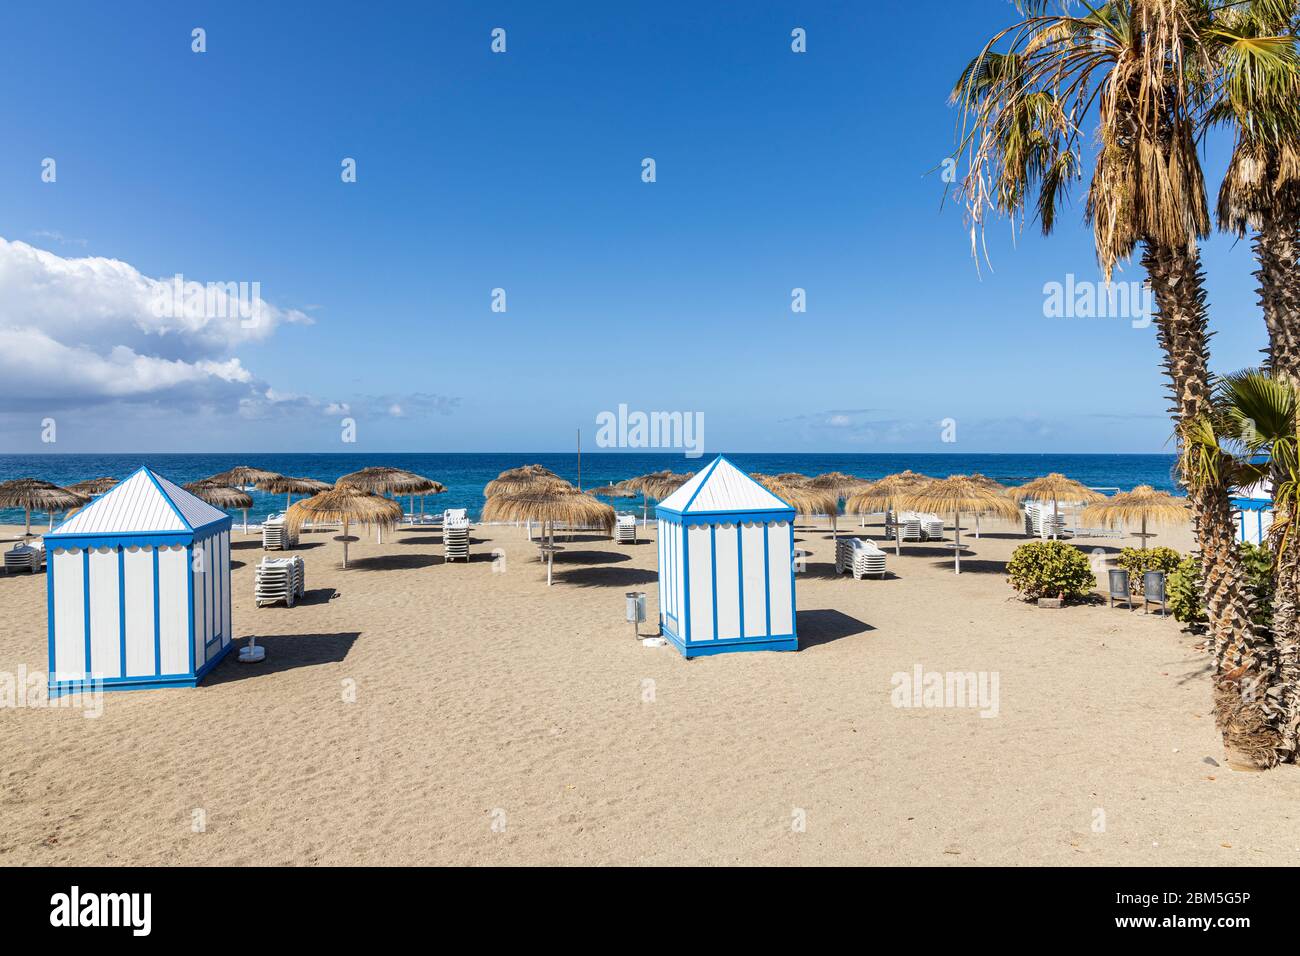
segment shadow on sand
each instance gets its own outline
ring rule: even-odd
[[[796,611],[796,623],[799,646],[801,650],[876,630],[868,624],[835,609],[812,609]]]
[[[651,570],[619,567],[584,567],[555,572],[554,579],[558,584],[568,584],[584,587],[632,587],[654,583],[658,578],[657,573]]]
[[[237,660],[238,649],[248,642],[241,637],[225,659],[202,684],[208,686],[271,674],[293,669],[343,661],[361,632],[343,632],[294,635],[255,636],[258,644],[266,648],[266,659],[256,664],[242,664]]]

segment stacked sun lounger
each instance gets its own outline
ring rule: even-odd
[[[890,532],[890,537],[898,537],[905,541],[922,541],[922,517],[914,512],[901,512],[895,516],[895,520]]]
[[[1055,513],[1051,503],[1027,502],[1025,506],[1025,529],[1027,535],[1042,537],[1060,536],[1067,531],[1065,516]]]
[[[444,546],[444,556],[446,561],[461,560],[468,561],[469,545],[469,523],[465,509],[450,509],[444,512],[442,522]]]
[[[291,533],[286,523],[284,513],[270,515],[262,524],[263,550],[286,550],[297,545],[297,536]]]
[[[294,555],[286,558],[263,558],[256,569],[255,580],[255,602],[258,606],[283,601],[290,607],[305,593],[305,566],[301,556]]]
[[[929,541],[942,540],[944,532],[944,523],[942,519],[935,515],[927,513],[915,515],[921,522],[922,539]]]
[[[877,575],[883,578],[886,572],[886,555],[874,542],[864,539],[847,537],[838,539],[836,553],[836,574],[850,572],[856,580],[869,575]]]
[[[26,571],[32,574],[45,565],[45,549],[42,543],[38,542],[31,543],[20,543],[5,552],[4,559],[4,566],[6,573],[15,573],[19,571]]]
[[[616,518],[615,531],[615,543],[634,543],[636,539],[636,517],[632,514],[618,514]]]

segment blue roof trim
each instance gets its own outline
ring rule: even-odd
[[[683,512],[688,511],[691,505],[700,492],[708,482],[709,477],[723,459],[720,454],[709,466],[703,475],[699,483],[684,507]]]
[[[795,509],[788,508],[759,511],[750,509],[730,511],[694,512],[686,514],[668,509],[656,508],[656,517],[664,519],[676,524],[709,524],[732,523],[739,521],[751,521],[765,523],[776,521],[792,521],[796,515]]]
[[[1229,500],[1235,509],[1239,510],[1254,511],[1269,511],[1274,509],[1274,503],[1272,499],[1245,498],[1234,497]]]
[[[162,496],[184,527],[192,531],[196,530],[172,500],[170,496],[161,486],[153,472],[144,465],[140,470],[145,472],[157,491]]]

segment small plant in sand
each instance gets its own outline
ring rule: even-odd
[[[1250,543],[1240,545],[1240,556],[1246,579],[1247,590],[1252,599],[1251,620],[1258,627],[1269,628],[1272,618],[1275,580],[1272,573],[1274,557],[1271,549]],[[1179,622],[1198,628],[1206,623],[1201,566],[1198,557],[1189,557],[1180,562],[1167,581],[1168,609]]]
[[[1143,575],[1149,571],[1160,571],[1168,575],[1177,569],[1183,557],[1176,550],[1166,547],[1143,549],[1127,547],[1122,549],[1116,559],[1117,567],[1130,572],[1130,591],[1134,594],[1142,594],[1144,587]]]
[[[1034,541],[1019,546],[1013,552],[1007,567],[1009,584],[1027,600],[1042,598],[1059,598],[1065,601],[1075,601],[1087,598],[1096,587],[1096,578],[1087,556],[1077,548],[1060,541]]]

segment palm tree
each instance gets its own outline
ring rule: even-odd
[[[1300,508],[1300,390],[1293,381],[1258,369],[1224,377],[1217,385],[1213,419],[1200,425],[1204,442],[1214,442],[1220,452],[1220,480],[1235,486],[1247,486],[1267,479],[1272,481],[1275,516],[1272,533],[1275,552],[1275,592],[1271,626],[1276,657],[1252,669],[1247,661],[1232,662],[1237,668],[1276,672],[1276,695],[1258,695],[1261,709],[1279,711],[1273,722],[1282,732],[1277,747],[1280,758],[1294,761],[1300,748],[1300,636],[1297,625],[1300,614],[1300,537],[1295,530]]]
[[[1249,596],[1237,547],[1231,503],[1222,484],[1194,480],[1213,463],[1196,460],[1204,451],[1191,431],[1212,409],[1206,300],[1198,243],[1211,232],[1208,202],[1195,139],[1210,91],[1234,81],[1234,103],[1261,119],[1294,82],[1295,66],[1283,58],[1250,60],[1252,83],[1241,83],[1227,71],[1235,62],[1223,52],[1230,35],[1209,15],[1219,9],[1211,0],[1116,0],[1095,8],[1066,0],[1057,13],[1051,0],[1019,0],[1024,19],[995,35],[967,68],[952,95],[963,115],[959,139],[971,166],[960,189],[971,220],[973,246],[989,214],[1023,215],[1031,193],[1045,235],[1054,228],[1057,207],[1080,169],[1083,137],[1094,132],[1098,144],[1088,191],[1085,220],[1092,225],[1097,256],[1107,282],[1116,264],[1140,250],[1157,309],[1155,324],[1168,378],[1177,438],[1203,564],[1207,615],[1219,660],[1243,656],[1253,638]]]
[[[1283,65],[1297,61],[1296,38],[1300,5],[1292,0],[1246,0],[1221,11],[1216,21],[1230,32],[1231,41],[1221,45],[1220,59],[1229,82],[1223,83],[1205,118],[1209,124],[1229,124],[1235,129],[1236,145],[1218,195],[1217,216],[1220,229],[1243,239],[1253,230],[1253,250],[1259,264],[1260,302],[1269,336],[1265,368],[1300,385],[1300,142],[1300,86],[1285,90],[1275,103],[1267,103],[1263,116],[1254,114],[1255,98],[1240,95],[1243,82],[1251,78],[1260,62]]]

